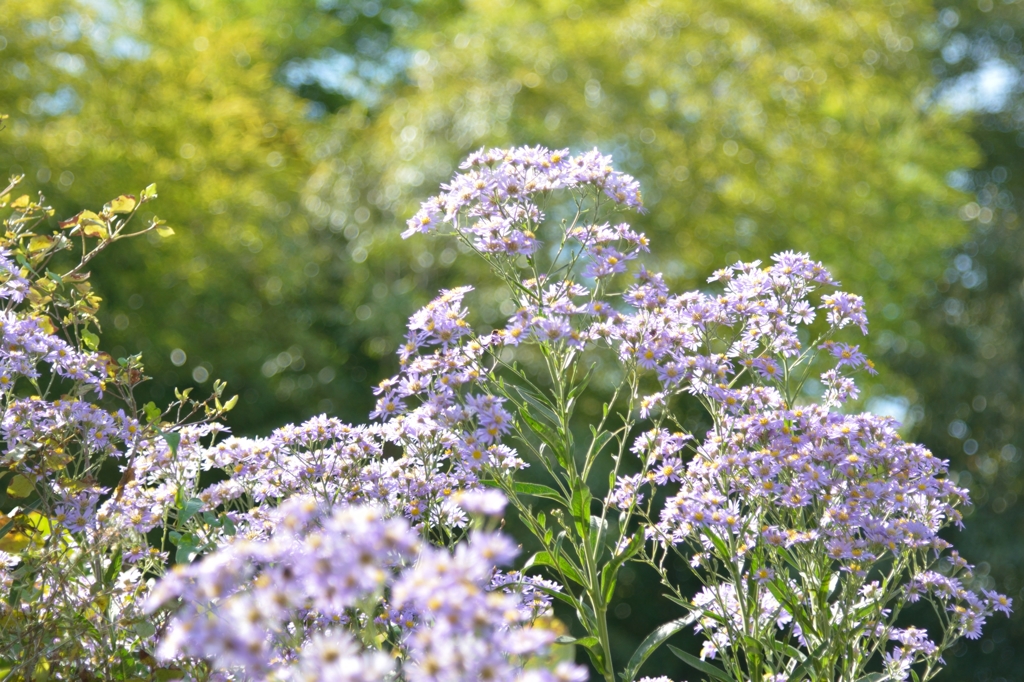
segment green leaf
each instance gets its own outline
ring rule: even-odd
[[[572,491],[572,497],[570,501],[570,510],[576,521],[576,526],[579,533],[580,537],[586,537],[590,521],[590,509],[592,497],[590,491],[582,481],[578,481]]]
[[[96,334],[86,329],[81,329],[81,335],[82,339],[87,348],[94,351],[98,348],[100,339]]]
[[[148,423],[153,424],[158,423],[162,415],[161,411],[154,402],[150,401],[144,405],[143,409]]]
[[[589,636],[578,638],[563,635],[555,639],[555,643],[560,644],[574,644],[588,648],[601,646],[598,638],[594,636]]]
[[[144,638],[148,638],[155,634],[155,627],[150,621],[139,621],[134,623],[132,627],[135,632]]]
[[[569,594],[568,594],[563,591],[557,590],[541,585],[536,585],[531,588],[537,590],[572,607],[574,610],[579,611],[581,607],[581,604]]]
[[[811,654],[806,656],[802,661],[792,672],[786,682],[802,682],[803,676],[809,676],[808,674],[813,668],[815,662],[819,660],[821,656],[828,648],[827,642],[818,646]]]
[[[171,432],[161,432],[161,434],[167,443],[173,455],[176,455],[180,443],[181,437],[180,433],[171,431]]]
[[[685,627],[695,622],[698,617],[698,613],[694,612],[686,616],[663,624],[649,634],[641,643],[633,654],[622,674],[623,682],[632,682],[642,665],[647,659],[662,643]]]
[[[123,557],[122,553],[115,548],[114,555],[109,566],[104,574],[104,584],[111,585],[119,573],[122,566]]]
[[[197,513],[203,505],[203,501],[198,498],[191,498],[184,502],[178,513],[178,521],[184,523]]]
[[[622,564],[636,554],[643,546],[645,538],[643,531],[638,531],[631,539],[629,543],[623,551],[613,555],[612,559],[603,568],[601,574],[601,580],[602,590],[606,603],[611,601],[617,581],[617,573]]]
[[[552,500],[564,506],[569,506],[563,496],[556,490],[548,486],[541,484],[521,482],[515,482],[513,485],[513,491],[517,494],[539,497]]]
[[[549,447],[553,450],[560,465],[567,468],[568,466],[568,457],[559,434],[553,429],[537,420],[523,406],[519,408],[519,413],[523,420],[536,435]]]
[[[157,198],[156,183],[148,185],[142,192],[141,197],[142,201],[148,201]]]
[[[718,667],[708,663],[671,645],[667,645],[671,652],[692,667],[711,676],[715,679],[725,682],[733,682],[731,677],[725,671]]]
[[[882,682],[889,677],[884,673],[872,673],[859,678],[854,682]]]
[[[526,563],[523,568],[524,571],[534,566],[547,566],[557,570],[581,586],[585,585],[579,569],[568,559],[563,554],[559,553],[556,558],[546,551],[541,551],[533,555]]]
[[[192,533],[185,533],[182,537],[177,546],[177,550],[175,556],[175,562],[180,564],[190,562],[195,554],[198,542],[198,540]]]

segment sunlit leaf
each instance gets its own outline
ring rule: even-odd
[[[109,207],[111,212],[117,214],[129,213],[133,211],[137,204],[136,198],[132,195],[121,195],[110,202]]]

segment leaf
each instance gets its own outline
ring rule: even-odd
[[[586,531],[589,527],[590,509],[592,498],[589,488],[582,482],[578,482],[572,492],[572,498],[570,502],[570,510],[576,521],[576,526],[579,533],[580,537],[586,537]]]
[[[132,627],[135,632],[143,638],[147,638],[152,636],[156,630],[154,625],[148,621],[139,621],[134,623]]]
[[[29,206],[30,200],[28,195],[23,195],[15,199],[12,203],[11,201],[10,207],[16,209],[20,209],[25,208]]]
[[[56,328],[48,316],[40,315],[39,316],[33,317],[41,329],[48,334],[52,335],[56,333]]]
[[[107,239],[109,235],[106,227],[103,223],[90,221],[81,225],[82,233],[87,237],[92,237],[102,239]]]
[[[519,412],[523,420],[538,437],[553,450],[560,465],[564,467],[568,468],[568,458],[558,433],[553,429],[535,419],[527,410],[525,406],[519,407]]]
[[[581,605],[572,596],[541,584],[532,586],[532,588],[542,592],[547,595],[564,603],[570,606],[574,609],[578,611]]]
[[[614,592],[616,581],[616,575],[618,570],[622,564],[636,554],[644,544],[645,534],[641,531],[636,532],[622,552],[614,555],[609,563],[606,564],[602,570],[601,576],[602,590],[605,596],[605,601],[609,603]]]
[[[30,240],[27,247],[30,252],[36,252],[45,250],[51,247],[54,243],[54,239],[45,235],[37,235]]]
[[[667,645],[674,655],[678,657],[692,667],[711,676],[715,679],[725,682],[732,682],[732,679],[724,670],[706,662],[671,645]]]
[[[571,636],[564,635],[556,638],[555,643],[560,644],[574,644],[588,648],[592,647],[599,646],[600,642],[598,638],[594,636],[588,636],[577,639]]]
[[[155,228],[158,235],[165,238],[174,235],[175,231],[170,227],[165,225]]]
[[[533,566],[547,566],[557,570],[581,586],[585,585],[578,568],[560,553],[557,560],[547,551],[541,551],[533,555],[526,563],[523,568],[523,572]]]
[[[810,654],[805,657],[802,661],[792,672],[786,682],[802,682],[802,678],[812,669],[814,664],[828,648],[828,642],[820,645]]]
[[[24,498],[29,496],[35,492],[35,487],[32,481],[22,475],[18,474],[13,478],[6,491],[9,496],[19,498]]]
[[[143,409],[148,423],[152,424],[154,423],[158,423],[162,415],[161,411],[154,402],[150,401],[144,405]]]
[[[633,654],[622,674],[623,682],[632,682],[642,665],[657,648],[670,637],[697,620],[698,616],[697,611],[686,616],[663,624],[650,633],[641,643]]]
[[[203,501],[198,498],[192,498],[184,502],[179,511],[178,516],[178,521],[182,523],[186,522],[200,510],[203,505]]]
[[[122,566],[123,558],[123,554],[119,551],[115,551],[114,556],[108,568],[104,573],[104,578],[103,582],[108,585],[113,584],[114,580],[118,575]]]
[[[131,213],[137,205],[136,198],[132,195],[121,195],[109,203],[109,208],[112,213],[117,214]]]
[[[81,332],[82,339],[87,348],[94,351],[98,348],[100,339],[97,335],[87,329],[83,329]]]
[[[154,183],[149,185],[142,191],[141,195],[141,199],[143,202],[151,200],[157,198],[156,184]]]
[[[167,443],[172,453],[176,456],[181,437],[180,433],[171,431],[173,432],[161,432],[161,434]]]
[[[854,682],[882,682],[889,677],[884,673],[872,673],[861,677]]]
[[[526,495],[548,499],[555,501],[565,506],[568,506],[563,496],[556,490],[546,485],[540,484],[521,482],[517,482],[513,484],[513,491],[517,494]]]
[[[177,546],[177,550],[175,556],[175,563],[186,563],[190,562],[196,553],[197,538],[189,532],[188,534],[183,535]]]

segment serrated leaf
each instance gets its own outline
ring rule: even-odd
[[[109,208],[112,213],[119,214],[129,213],[133,211],[137,204],[136,198],[132,195],[121,195],[109,203]]]

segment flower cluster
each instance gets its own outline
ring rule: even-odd
[[[537,237],[529,227],[543,222],[544,216],[533,197],[558,189],[576,190],[589,186],[597,188],[613,202],[636,208],[641,206],[639,185],[634,178],[614,170],[609,156],[602,155],[596,150],[572,157],[567,150],[552,151],[540,147],[481,150],[471,155],[460,167],[467,173],[458,174],[447,184],[442,186],[443,192],[427,201],[409,221],[403,237],[432,232],[446,222],[471,237],[475,248],[486,254],[499,253],[515,257],[534,253],[538,247]],[[470,220],[464,227],[457,222],[464,213]]]
[[[307,497],[292,497],[274,511],[274,532],[262,541],[238,541],[166,576],[151,593],[148,608],[153,611],[172,598],[181,603],[156,654],[166,660],[201,658],[218,670],[251,678],[311,680],[380,680],[394,673],[395,658],[364,644],[388,644],[402,662],[402,678],[414,681],[481,679],[551,682],[586,679],[580,668],[564,665],[552,672],[522,670],[524,663],[550,645],[554,636],[548,631],[527,627],[536,615],[521,608],[523,595],[490,588],[495,565],[508,563],[518,551],[509,539],[496,533],[474,533],[453,552],[423,545],[415,530],[402,518],[391,518],[378,506],[341,506],[333,510]]]

